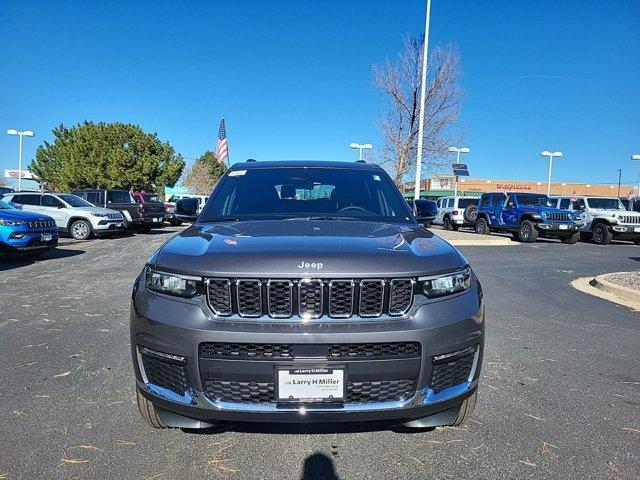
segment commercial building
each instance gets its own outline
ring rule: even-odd
[[[506,180],[502,179],[480,179],[465,177],[458,177],[458,195],[470,195],[493,191],[513,191],[547,194],[547,181]],[[626,197],[637,186],[629,184],[620,184],[620,192],[618,196],[618,184],[563,182],[551,182],[551,195],[584,195],[608,197]],[[421,182],[421,197],[428,198],[435,198],[454,195],[456,177],[451,174],[435,174]],[[411,195],[414,190],[414,182],[404,183],[402,190],[405,195]]]

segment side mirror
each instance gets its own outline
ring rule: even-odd
[[[175,216],[179,219],[188,222],[193,222],[197,221],[197,212],[199,204],[199,198],[185,198],[177,201],[176,203]]]
[[[437,206],[436,202],[422,199],[417,199],[419,200],[415,200],[414,206],[415,216],[419,223],[430,223],[436,218],[437,214]]]

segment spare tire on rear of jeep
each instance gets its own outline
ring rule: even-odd
[[[476,220],[478,212],[478,208],[477,205],[469,205],[464,209],[463,213],[463,217],[465,222],[469,223],[474,224]]]

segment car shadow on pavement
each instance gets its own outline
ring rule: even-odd
[[[85,250],[61,249],[56,248],[49,251],[39,257],[25,256],[13,258],[8,258],[0,253],[0,271],[6,271],[30,265],[39,262],[50,260],[67,258],[77,256],[85,253]]]
[[[333,461],[325,454],[316,452],[305,459],[302,474],[299,480],[340,480],[335,471]]]

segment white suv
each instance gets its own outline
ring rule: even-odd
[[[69,233],[74,239],[83,240],[87,239],[94,235],[106,235],[125,231],[123,215],[118,211],[97,207],[76,195],[61,193],[17,192],[5,195],[3,199],[18,206],[23,210],[48,215],[56,221],[59,231]]]
[[[467,196],[463,197],[457,196],[450,196],[448,197],[443,197],[437,200],[438,214],[436,218],[433,222],[434,224],[443,225],[445,230],[457,230],[460,226],[467,227],[473,227],[475,223],[479,198],[478,196]]]
[[[640,213],[627,211],[621,201],[615,197],[593,197],[583,196],[571,197],[565,196],[552,198],[557,201],[558,208],[581,212],[580,221],[581,239],[590,240],[601,245],[606,245],[614,239],[631,241],[640,245]]]

